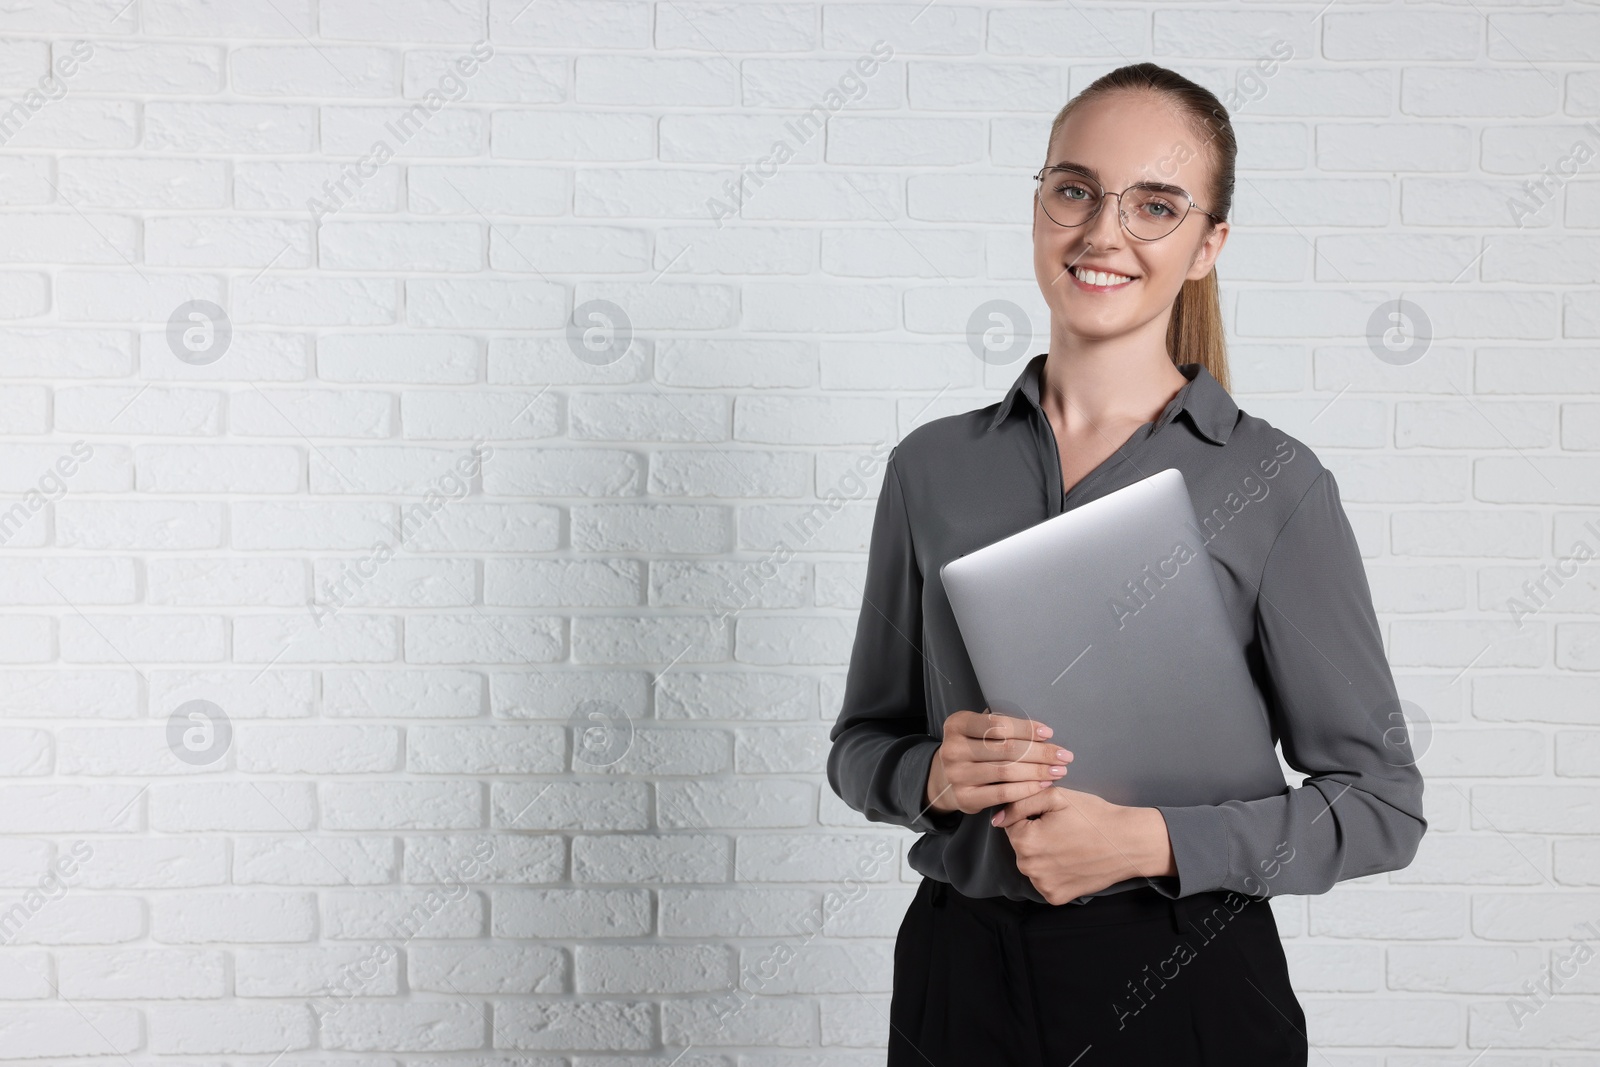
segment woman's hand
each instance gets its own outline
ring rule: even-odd
[[[931,763],[926,794],[930,809],[939,813],[961,812],[972,814],[1038,794],[1065,776],[1073,754],[1050,741],[1051,728],[1027,719],[962,710],[945,719],[943,740]]]
[[[1015,854],[1019,871],[1027,876],[1047,902],[1060,905],[1128,878],[1177,874],[1164,818],[1157,808],[1116,805],[1090,793],[1057,786],[1008,805],[995,815],[995,825],[1004,827]]]

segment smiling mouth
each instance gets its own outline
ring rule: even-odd
[[[1117,289],[1137,279],[1133,277],[1113,273],[1082,268],[1073,266],[1067,270],[1082,287],[1095,290],[1106,291]]]

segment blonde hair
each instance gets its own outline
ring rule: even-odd
[[[1211,161],[1212,185],[1198,197],[1213,214],[1225,220],[1230,210],[1235,182],[1236,138],[1228,113],[1217,97],[1205,88],[1168,69],[1148,62],[1123,66],[1100,77],[1065,104],[1054,119],[1047,142],[1047,154],[1067,116],[1085,103],[1121,90],[1151,93],[1172,104],[1195,132]],[[1185,281],[1174,303],[1166,339],[1168,353],[1175,366],[1193,361],[1201,364],[1226,389],[1231,391],[1225,335],[1215,266],[1202,279]],[[1208,226],[1215,226],[1218,220],[1202,215]]]

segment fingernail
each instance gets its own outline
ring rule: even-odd
[[[1051,736],[1053,732],[1048,726],[1039,726],[1037,729],[1038,736],[1042,738],[1047,738]]]
[[[1066,773],[1066,768],[1063,766],[1053,766],[1049,769],[1052,775],[1060,776]]]
[[[1000,825],[1004,813],[997,812],[991,819],[991,823],[996,826]]]
[[[1067,750],[1058,748],[1056,752],[1056,758],[1060,761],[1064,762],[1069,760],[1072,758],[1071,754]]]

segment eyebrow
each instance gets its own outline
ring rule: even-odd
[[[1048,166],[1046,169],[1062,168],[1083,174],[1103,187],[1105,183],[1094,168],[1083,164],[1065,160]],[[1133,183],[1135,184],[1174,194],[1188,195],[1188,191],[1180,186],[1162,182],[1146,181]]]
[[[1050,166],[1053,168],[1057,167],[1077,171],[1091,178],[1100,184],[1104,184],[1097,171],[1086,165],[1064,160]]]

